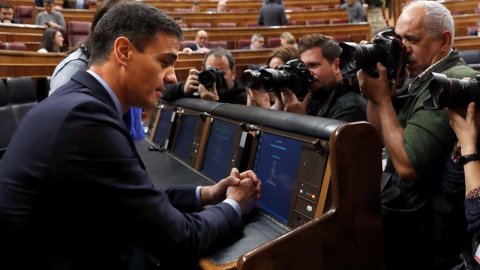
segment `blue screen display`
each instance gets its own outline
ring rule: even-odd
[[[190,153],[194,140],[194,136],[197,123],[200,119],[199,115],[186,114],[182,114],[178,130],[177,138],[173,150],[173,152],[176,156],[185,161],[189,160]]]
[[[274,134],[262,132],[260,136],[253,170],[262,182],[262,191],[261,198],[258,202],[261,209],[274,216],[284,223],[288,223],[288,219],[291,205],[292,198],[295,194],[296,178],[298,168],[302,149],[302,142],[297,140]]]
[[[210,178],[217,182],[226,177],[227,177],[227,169],[230,162],[230,157],[234,144],[236,130],[238,126],[232,123],[216,119],[215,119],[211,128],[205,153],[203,165],[201,171]]]
[[[174,110],[172,109],[165,109],[165,108],[161,110],[160,116],[156,127],[155,134],[153,140],[153,142],[160,146],[167,147],[165,144],[170,135],[173,122],[171,121]]]

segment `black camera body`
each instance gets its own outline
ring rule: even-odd
[[[480,74],[477,74],[475,78],[470,80],[462,80],[453,78],[449,78],[444,74],[432,72],[433,79],[429,84],[429,90],[432,97],[424,101],[424,105],[425,109],[432,110],[442,109],[446,107],[451,108],[466,108],[470,102],[474,102],[479,105],[480,99]]]
[[[295,93],[297,97],[304,97],[308,92],[313,81],[309,68],[299,59],[293,59],[284,64],[279,66],[277,69],[271,68],[263,67],[258,70],[250,71],[244,73],[242,79],[243,82],[246,86],[258,89],[263,92],[279,92],[283,88],[289,88]]]
[[[377,34],[370,44],[365,45],[361,45],[351,42],[342,42],[338,44],[342,48],[342,52],[340,56],[340,68],[343,76],[348,79],[355,77],[358,70],[363,69],[372,70],[373,72],[372,76],[378,77],[378,72],[376,68],[377,61],[386,67],[388,80],[392,80],[405,75],[405,65],[406,49],[402,41],[401,37],[392,30],[386,30]]]
[[[212,89],[214,83],[216,83],[216,88],[220,93],[221,89],[227,90],[226,89],[226,82],[224,78],[223,73],[222,71],[216,68],[212,67],[207,67],[206,69],[202,71],[197,74],[199,83],[205,86],[208,90]]]

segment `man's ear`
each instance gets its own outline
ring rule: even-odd
[[[233,67],[232,70],[232,76],[234,80],[236,77],[236,67]]]
[[[114,47],[114,55],[116,60],[119,65],[126,66],[127,62],[130,58],[131,56],[131,52],[133,45],[126,37],[120,37],[115,40]]]
[[[339,58],[335,58],[332,64],[333,64],[335,71],[338,72],[336,71],[340,72],[340,66],[339,68],[340,60]]]
[[[450,31],[446,30],[444,30],[440,35],[441,40],[442,44],[442,50],[447,51],[449,51],[451,47],[453,39],[452,34]]]

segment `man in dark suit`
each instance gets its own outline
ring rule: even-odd
[[[183,50],[183,52],[191,54],[193,51],[198,52],[206,53],[210,51],[206,46],[206,44],[208,40],[208,35],[206,31],[204,30],[199,30],[196,35],[195,40],[195,44],[191,45],[187,45]]]
[[[281,5],[276,3],[276,0],[268,0],[267,4],[262,7],[259,12],[258,23],[258,25],[269,26],[281,26],[286,25],[287,21],[287,19],[284,6]]]
[[[174,70],[182,34],[180,27],[166,14],[155,8],[138,2],[119,3],[101,18],[92,35],[90,70],[77,72],[68,83],[61,87],[47,99],[35,106],[23,120],[0,163],[0,252],[1,256],[0,269],[128,269],[127,263],[134,249],[155,257],[164,269],[191,269],[196,259],[218,241],[240,227],[243,216],[260,193],[260,182],[252,171],[240,173],[234,169],[231,175],[213,186],[158,188],[154,187],[136,150],[128,129],[122,120],[122,113],[132,107],[153,108],[166,84],[176,82]],[[204,205],[213,205],[204,209]]]
[[[259,33],[254,33],[252,36],[251,40],[251,44],[247,46],[240,48],[243,50],[253,50],[264,49],[264,45],[265,41],[264,37]]]

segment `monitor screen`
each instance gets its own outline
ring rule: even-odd
[[[157,125],[155,131],[153,142],[161,146],[166,149],[168,148],[169,140],[173,124],[172,117],[174,112],[174,108],[165,108],[161,109],[160,114]]]
[[[235,139],[236,132],[239,126],[233,123],[217,119],[215,119],[212,124],[204,157],[201,172],[213,180],[217,182],[228,176],[228,170],[231,159],[231,153],[236,150]]]
[[[296,194],[297,173],[301,155],[303,143],[301,141],[270,133],[262,132],[260,136],[253,170],[262,182],[262,193],[261,198],[258,202],[261,209],[277,218],[284,223],[288,223],[289,216],[293,198]]]
[[[173,148],[173,154],[185,161],[189,160],[190,152],[195,141],[195,132],[198,122],[202,119],[200,119],[199,115],[191,114],[182,114],[180,117],[179,128],[178,126],[176,137],[175,144]]]

